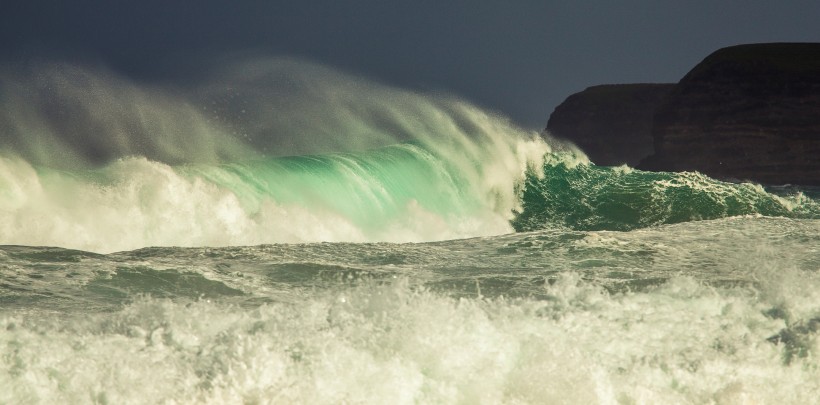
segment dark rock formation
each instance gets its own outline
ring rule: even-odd
[[[784,184],[820,185],[820,43],[777,43],[744,45],[721,49],[710,55],[687,74],[668,95],[656,112],[653,128],[655,154],[637,166],[642,169],[672,171],[698,171],[717,178],[751,180],[767,184]]]
[[[621,85],[603,85],[590,87],[583,91],[570,96],[554,110],[549,119],[546,129],[551,135],[571,141],[583,150],[594,164],[608,166],[626,164],[633,166],[654,152],[651,132],[652,118],[655,110],[661,100],[672,88],[675,84],[625,84]]]

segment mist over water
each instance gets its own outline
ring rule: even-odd
[[[532,138],[534,134],[517,127],[504,117],[486,112],[452,96],[415,93],[378,84],[307,62],[288,58],[255,58],[207,68],[183,84],[137,83],[101,67],[91,67],[54,62],[4,68],[0,73],[3,108],[0,123],[4,153],[13,153],[34,164],[58,168],[79,168],[100,166],[122,157],[138,156],[169,164],[196,163],[214,163],[265,156],[285,156],[360,151],[407,142],[463,147],[467,158],[482,158],[477,142],[510,143],[509,138]]]
[[[451,96],[404,91],[292,58],[261,58],[204,69],[185,83],[136,83],[103,68],[53,63],[0,71],[0,369],[0,403],[718,403],[809,403],[820,395],[820,305],[820,194],[818,190],[720,182],[698,173],[654,173],[592,164],[578,149],[513,125],[509,120]]]
[[[5,155],[13,154],[35,165],[64,169],[88,168],[108,163],[118,158],[130,156],[144,156],[153,160],[171,163],[181,163],[193,161],[215,162],[222,158],[236,158],[250,155],[251,149],[231,137],[220,126],[212,125],[207,115],[176,89],[136,84],[102,68],[90,68],[57,62],[32,65],[26,68],[5,68],[0,74],[0,89],[2,108],[0,115],[1,144]]]

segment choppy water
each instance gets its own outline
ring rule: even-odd
[[[820,393],[820,198],[814,189],[724,183],[696,173],[654,173],[594,166],[579,152],[540,138],[461,101],[391,89],[291,60],[240,66],[222,82],[176,91],[134,85],[112,75],[65,66],[39,73],[36,82],[20,74],[4,77],[3,153],[0,168],[0,403],[739,403],[812,403]],[[123,127],[143,142],[114,141]],[[281,90],[285,96],[264,94],[259,88]]]

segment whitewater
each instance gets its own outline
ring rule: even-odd
[[[42,62],[0,70],[0,403],[485,403],[489,404],[812,403],[820,393],[820,190],[803,187],[722,182],[696,172],[666,173],[596,165],[574,146],[516,126],[507,119],[452,96],[397,89],[301,60],[269,57],[210,67],[180,83],[133,82],[101,67]]]

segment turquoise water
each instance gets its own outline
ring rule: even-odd
[[[21,114],[31,82],[5,80],[4,116],[6,141],[0,171],[0,403],[720,403],[811,403],[820,393],[820,196],[817,189],[722,182],[696,173],[648,173],[626,167],[598,167],[572,147],[515,127],[504,119],[459,100],[392,89],[307,64],[286,60],[243,65],[225,79],[186,90],[143,87],[93,70],[60,69],[38,80],[56,81],[68,72],[86,78],[85,88],[71,80],[55,97],[84,119],[54,122],[34,111]],[[149,142],[136,145],[111,141],[126,126]],[[72,138],[59,132],[89,125],[98,131]],[[63,143],[64,155],[54,151],[54,139],[79,139],[92,145]],[[163,118],[140,127],[142,116]],[[285,92],[279,85],[283,76],[291,79]],[[116,101],[115,111],[100,108]],[[267,117],[274,106],[281,116]]]

